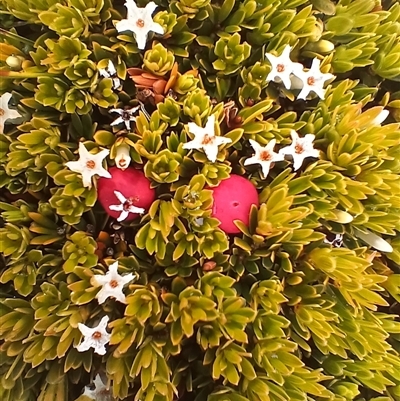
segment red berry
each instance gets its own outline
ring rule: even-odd
[[[249,215],[252,204],[259,206],[258,192],[254,185],[250,181],[243,177],[232,174],[228,179],[224,180],[216,187],[210,188],[213,192],[213,199],[212,216],[218,219],[221,223],[219,227],[227,234],[238,234],[240,231],[233,222],[235,220],[241,220],[245,225],[249,225]]]
[[[109,205],[119,205],[120,203],[113,191],[118,191],[126,198],[131,200],[134,206],[148,210],[155,198],[155,190],[150,187],[150,180],[147,179],[142,171],[130,167],[125,170],[124,171],[116,167],[112,167],[108,170],[113,178],[99,178],[97,191],[98,193],[98,200],[109,215],[114,218],[118,218],[120,215],[120,211],[113,211],[109,209]],[[133,213],[129,213],[128,217],[123,221],[130,221],[139,216],[139,214]]]

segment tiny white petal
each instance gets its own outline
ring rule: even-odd
[[[116,74],[116,72],[117,72],[113,63],[111,60],[109,60],[108,65],[108,71],[111,76]]]
[[[101,76],[107,78],[111,77],[110,76],[110,74],[104,69],[100,69],[98,70],[100,75]]]
[[[118,117],[117,119],[113,121],[110,125],[113,126],[118,125],[122,123],[124,123],[124,121],[122,117]]]
[[[121,204],[125,203],[127,199],[122,193],[118,191],[114,191],[114,193],[117,198]]]
[[[124,221],[129,215],[129,211],[123,210],[122,211],[120,215],[117,219],[118,222]]]
[[[113,88],[116,89],[120,87],[121,86],[121,82],[119,78],[118,77],[114,77],[113,80]]]
[[[123,205],[119,204],[121,205],[110,205],[109,208],[110,210],[115,211],[123,211]]]

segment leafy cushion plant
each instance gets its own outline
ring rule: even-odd
[[[0,285],[0,398],[4,401],[144,401],[366,401],[400,400],[400,127],[400,3],[395,0],[158,0],[154,2],[126,0],[1,0],[0,59]]]

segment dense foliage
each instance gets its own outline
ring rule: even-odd
[[[400,3],[395,0],[159,0],[152,15],[154,26],[142,51],[132,32],[115,29],[128,12],[122,0],[0,0],[0,90],[10,110],[0,137],[0,378],[1,401],[143,400],[148,401],[331,401],[364,400],[387,401],[400,399],[400,129]],[[121,162],[121,153],[146,175],[156,192],[156,199],[142,216],[128,222],[113,220],[98,201],[96,177],[89,186],[66,164],[78,160],[79,143],[94,153],[102,152],[107,170]],[[212,188],[233,174],[248,178],[258,189],[260,206],[251,208],[249,226],[239,222],[240,234],[226,235],[211,214]],[[306,100],[296,99],[299,91],[267,79],[272,67],[265,53],[279,56],[287,44],[291,47],[290,59],[309,69],[314,58],[321,60],[321,72],[335,76],[325,85],[324,100],[312,93]],[[274,139],[278,150],[291,145],[292,129],[302,136],[313,133],[320,158],[306,158],[298,170],[287,156],[273,165],[266,176],[258,165],[243,164],[253,154],[250,139],[264,146]],[[215,163],[202,151],[183,148],[193,137],[189,123],[204,127],[211,115],[216,116],[216,134],[231,139],[221,146]],[[100,302],[101,278],[117,268],[125,279],[122,297]],[[109,335],[104,355],[85,345],[83,324],[91,329],[100,323]],[[124,124],[112,124],[120,115],[111,109],[130,109],[132,120]],[[117,74],[105,74],[112,61]],[[139,8],[149,2],[139,0]]]

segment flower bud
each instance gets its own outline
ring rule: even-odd
[[[333,43],[327,40],[322,39],[316,42],[310,42],[304,47],[304,51],[305,50],[317,53],[326,54],[330,53],[334,51],[335,47]]]
[[[130,151],[130,147],[127,145],[123,144],[117,147],[117,151],[115,159],[116,167],[117,167],[122,170],[124,170],[129,166],[131,159],[129,149]]]
[[[7,65],[14,70],[20,70],[22,65],[22,63],[24,60],[21,56],[17,56],[11,55],[7,57],[6,62]]]

